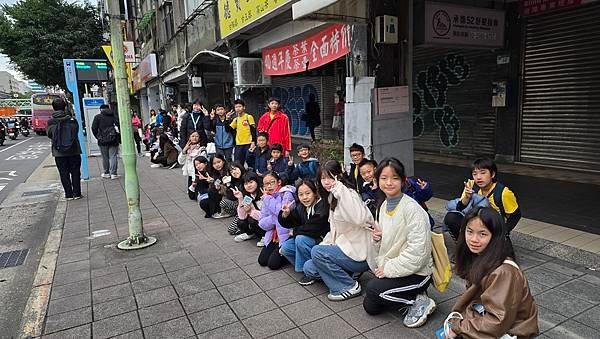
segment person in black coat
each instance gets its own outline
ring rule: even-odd
[[[179,128],[179,144],[181,148],[185,147],[192,132],[197,131],[200,137],[199,144],[205,147],[209,141],[205,130],[210,130],[211,125],[209,113],[199,100],[196,100],[192,106],[192,111],[184,114],[181,121],[181,125]]]
[[[320,198],[316,185],[311,180],[303,180],[297,187],[297,193],[299,202],[294,209],[288,205],[284,205],[278,217],[278,221],[282,227],[291,229],[291,237],[282,244],[281,248],[281,252],[294,266],[295,272],[303,272],[304,263],[311,258],[311,248],[321,242],[322,238],[329,232],[330,228],[328,220],[330,208],[328,202]],[[309,285],[315,282],[314,280],[305,276],[300,281],[300,285]]]
[[[92,133],[98,141],[103,161],[103,172],[101,177],[114,179],[118,178],[117,172],[118,166],[117,156],[120,140],[120,136],[118,132],[119,121],[108,105],[104,104],[100,106],[100,113],[94,117],[92,125]]]
[[[52,103],[53,109],[55,110],[48,122],[47,127],[47,135],[52,141],[52,151],[65,194],[65,198],[68,200],[78,199],[82,197],[80,179],[81,174],[80,170],[81,162],[81,149],[78,138],[79,124],[66,110],[67,103],[61,98],[56,98]],[[69,148],[63,148],[56,145],[55,138],[58,134],[57,129],[68,127],[72,141],[72,146]]]
[[[318,103],[317,103],[315,94],[310,93],[309,97],[309,101],[305,105],[305,112],[302,118],[306,123],[307,127],[309,128],[312,140],[314,142],[316,141],[315,132],[315,128],[321,125],[320,108]]]

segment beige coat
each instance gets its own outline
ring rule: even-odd
[[[380,242],[371,241],[371,249],[368,262],[372,271],[379,267],[383,267],[385,277],[392,278],[404,277],[414,274],[424,276],[431,275],[433,262],[430,225],[428,215],[416,201],[404,194],[391,216],[386,213],[387,201],[383,203],[379,210],[379,226],[382,230],[382,238]]]
[[[368,228],[368,223],[372,223],[373,219],[372,215],[357,192],[348,188],[338,181],[330,193],[339,201],[334,211],[330,211],[329,217],[330,231],[325,237],[321,244],[334,244],[338,245],[344,254],[356,261],[365,261],[367,258],[367,254],[371,237],[371,233]]]

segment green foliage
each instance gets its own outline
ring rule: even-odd
[[[102,27],[96,9],[90,5],[69,4],[62,0],[22,0],[13,5],[1,5],[0,10],[0,48],[11,60],[17,67],[20,72],[39,83],[46,86],[59,86],[65,89],[65,83],[63,69],[63,58],[72,58],[77,59],[102,57],[101,45],[102,41]]]
[[[322,165],[329,160],[336,160],[342,163],[344,159],[343,146],[342,140],[338,139],[323,139],[318,142],[312,144],[311,149],[313,156],[317,158]]]

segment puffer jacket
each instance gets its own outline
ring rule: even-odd
[[[47,124],[47,136],[52,139],[57,127],[59,123],[65,121],[69,121],[69,126],[70,126],[72,135],[77,136],[79,128],[78,122],[70,115],[62,111],[55,111],[52,115]],[[52,155],[55,157],[64,157],[77,155],[81,155],[81,149],[78,138],[75,138],[73,145],[69,150],[64,151],[60,151],[55,148],[53,144],[52,148]]]
[[[458,327],[453,328],[456,334],[463,338],[501,338],[505,333],[520,338],[533,338],[539,334],[538,319],[538,309],[529,288],[528,283],[522,271],[507,260],[485,277],[478,286],[474,285],[468,287],[461,297],[459,297],[452,311],[459,312],[464,318]],[[481,315],[473,308],[473,304],[481,304],[485,309],[485,314]]]
[[[330,193],[339,201],[334,211],[330,211],[329,215],[330,231],[325,237],[321,244],[335,244],[340,247],[343,253],[352,259],[359,262],[366,260],[370,243],[371,233],[368,227],[368,223],[372,223],[374,219],[371,213],[365,205],[357,192],[347,187],[340,182],[337,182]]]
[[[387,201],[383,202],[378,212],[379,226],[382,231],[382,237],[380,241],[376,242],[371,239],[371,245],[368,262],[372,271],[383,266],[385,278],[396,278],[409,276],[413,274],[424,276],[428,276],[432,274],[433,259],[431,254],[432,248],[430,227],[428,214],[423,209],[415,200],[408,196],[403,194],[398,204],[391,215],[386,213]]]
[[[198,156],[202,155],[206,156],[206,151],[205,147],[202,147],[198,144],[194,145],[191,145],[188,149],[186,153],[182,152],[178,154],[178,163],[182,165],[182,174],[185,176],[194,176],[195,172],[194,163],[194,159]]]
[[[291,186],[283,186],[280,190],[273,195],[264,197],[263,201],[263,205],[261,209],[261,216],[259,222],[259,227],[266,231],[264,238],[264,245],[267,246],[273,239],[273,232],[276,232],[280,247],[289,237],[289,229],[285,228],[279,223],[278,218],[279,213],[283,204],[294,203],[294,199],[295,187]],[[292,204],[291,208],[296,207]]]

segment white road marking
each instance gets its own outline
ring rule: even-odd
[[[0,150],[0,153],[4,152],[14,147],[30,140],[33,140],[31,139],[26,139],[22,141],[8,147],[4,148]]]
[[[8,185],[3,184],[0,184],[0,191],[1,191]]]

